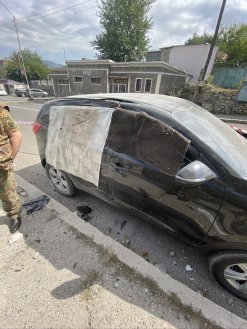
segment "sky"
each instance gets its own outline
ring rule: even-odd
[[[82,58],[96,58],[96,51],[91,47],[90,43],[101,30],[97,13],[99,12],[97,4],[101,0],[86,0],[82,1],[78,0],[58,0],[53,2],[49,0],[0,0],[0,59],[8,57],[11,52],[18,49],[17,39],[12,15],[15,16],[19,32],[21,47],[22,49],[26,47],[40,55],[42,59],[54,61],[63,65],[65,60],[79,60]],[[222,2],[222,0],[157,0],[150,9],[149,16],[152,18],[153,26],[148,35],[150,39],[150,50],[156,50],[160,48],[175,45],[181,45],[191,36],[195,33],[199,34],[205,31],[212,32],[214,31]],[[247,0],[228,0],[225,9],[222,20],[222,26],[228,26],[232,24],[247,23]],[[1,1],[8,8],[11,13],[1,4]]]

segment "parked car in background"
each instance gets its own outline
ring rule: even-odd
[[[85,191],[121,208],[124,207],[144,220],[154,224],[194,246],[208,252],[210,261],[209,266],[211,272],[221,285],[237,296],[247,300],[247,141],[216,117],[196,104],[183,99],[169,96],[149,94],[115,94],[79,95],[45,103],[39,112],[33,127],[36,137],[41,161],[51,182],[60,194],[71,197],[77,189]]]
[[[241,128],[233,126],[229,126],[242,136],[247,139],[247,130],[245,130]]]
[[[0,87],[0,96],[7,96],[7,93],[3,87]]]
[[[39,89],[35,89],[31,88],[29,91],[28,88],[25,92],[25,96],[28,97],[32,96],[35,97],[47,97],[48,95],[48,93],[44,91]]]
[[[19,97],[21,97],[25,96],[25,93],[26,89],[15,89],[15,95]]]

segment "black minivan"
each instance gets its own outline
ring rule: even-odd
[[[42,165],[46,168],[47,174],[57,191],[66,196],[72,196],[77,189],[88,192],[118,206],[125,207],[136,215],[156,224],[189,243],[208,252],[210,261],[210,270],[221,285],[239,297],[247,300],[247,141],[224,123],[208,112],[194,103],[175,97],[161,95],[124,93],[116,94],[78,95],[45,103],[41,109],[33,126],[33,130],[36,135]],[[92,181],[84,168],[86,164],[90,171],[92,166],[95,174]],[[66,164],[66,159],[70,159],[71,166]]]

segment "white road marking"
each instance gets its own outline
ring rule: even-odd
[[[15,121],[15,123],[19,124],[17,125],[27,124],[32,125],[33,123],[34,122],[24,121]]]
[[[16,108],[23,109],[28,111],[32,111],[39,112],[39,110],[32,109],[21,107],[15,106],[11,106],[11,108]]]

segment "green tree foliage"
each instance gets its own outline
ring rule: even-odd
[[[43,63],[39,55],[27,49],[22,50],[22,55],[26,70],[28,80],[39,80],[46,79],[48,75],[49,71],[48,66]],[[25,78],[23,74],[21,60],[19,52],[13,51],[10,56],[10,61],[5,65],[6,74],[8,78],[16,81],[25,82]]]
[[[236,24],[226,27],[222,27],[219,32],[217,37],[216,44],[219,48],[219,50],[225,52],[228,56],[227,61],[234,63],[240,60],[243,60],[247,58],[247,24]],[[195,34],[185,42],[186,45],[190,45],[201,44],[206,42],[211,44],[214,35],[207,32],[205,32],[201,35]]]
[[[155,1],[149,0],[101,0],[100,11],[100,23],[103,31],[96,36],[96,40],[90,43],[98,52],[98,59],[110,59],[117,62],[138,61],[143,59],[148,49],[149,39],[146,33],[152,28],[152,23],[148,15],[151,5]]]

